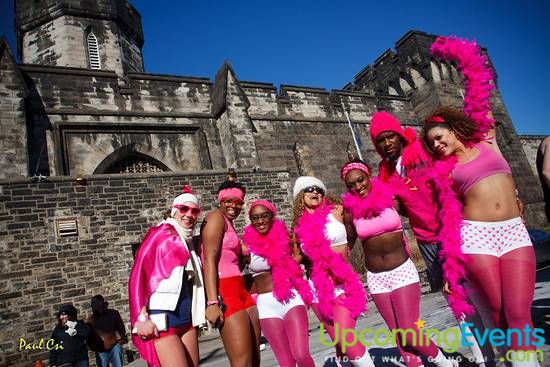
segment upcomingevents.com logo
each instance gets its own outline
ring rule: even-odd
[[[395,329],[389,330],[385,328],[374,329],[370,328],[365,328],[361,330],[342,328],[336,323],[334,327],[335,339],[331,341],[323,325],[320,325],[320,342],[325,346],[334,346],[341,341],[341,348],[343,353],[350,347],[360,343],[368,348],[377,347],[383,348],[395,346],[395,341],[400,340],[402,345],[419,346],[427,345],[434,343],[447,353],[456,353],[460,347],[469,347],[474,344],[467,340],[473,335],[481,346],[488,344],[497,347],[517,345],[527,350],[509,350],[500,360],[501,362],[508,361],[524,362],[529,361],[544,361],[543,351],[534,349],[544,344],[544,330],[539,328],[531,328],[528,324],[522,329],[486,329],[481,332],[470,323],[461,323],[459,328],[450,328],[442,331],[432,328],[424,328],[424,321],[419,320],[415,323],[418,329]]]

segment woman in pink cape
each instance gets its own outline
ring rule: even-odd
[[[141,356],[149,366],[197,366],[199,361],[198,341],[196,327],[205,322],[204,309],[205,300],[200,262],[193,248],[192,241],[192,231],[200,212],[198,198],[185,186],[184,193],[176,197],[173,202],[170,217],[148,231],[137,252],[129,280],[130,319],[132,328],[132,339]]]

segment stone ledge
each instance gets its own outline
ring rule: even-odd
[[[83,178],[87,181],[110,180],[120,180],[120,179],[132,181],[133,180],[153,178],[186,177],[189,176],[208,176],[226,174],[228,170],[224,169],[218,169],[216,170],[188,171],[172,172],[137,173],[127,174],[102,174],[78,176]],[[31,181],[31,178],[21,178],[21,177],[5,179],[0,179],[0,185],[19,184],[27,184],[38,185],[51,183],[68,182],[73,182],[77,185],[76,180],[77,176],[50,176],[44,181],[35,183]],[[278,168],[255,169],[251,168],[237,170],[237,174],[241,176],[245,174],[253,174],[290,173],[286,167],[280,167]]]

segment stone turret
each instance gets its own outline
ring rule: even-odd
[[[390,95],[394,97],[405,97],[409,99],[419,122],[428,116],[432,111],[441,106],[452,106],[459,109],[463,108],[464,85],[462,75],[456,68],[454,63],[434,58],[428,50],[437,36],[414,30],[405,34],[401,39],[396,42],[395,51],[387,49],[374,63],[367,66],[355,76],[354,82],[346,85],[346,89],[374,93],[378,95]],[[526,206],[526,218],[529,223],[542,223],[541,208],[542,195],[539,184],[530,167],[513,124],[504,104],[498,88],[497,78],[495,73],[495,82],[497,87],[493,93],[492,102],[492,111],[496,121],[496,129],[498,144],[504,156],[511,166],[521,198]],[[481,51],[487,52],[486,48]]]
[[[18,52],[23,63],[30,64],[111,70],[119,74],[130,72],[143,72],[143,59],[142,55],[143,37],[140,14],[125,0],[16,0],[16,25]]]

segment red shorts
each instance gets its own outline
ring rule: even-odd
[[[235,276],[233,277],[223,278],[219,279],[219,292],[225,305],[224,318],[227,318],[233,314],[243,310],[245,310],[256,305],[249,292],[245,288],[243,276]]]
[[[169,327],[166,331],[163,331],[159,332],[159,338],[160,338],[171,335],[176,335],[181,338],[192,326],[192,324],[190,323],[185,325],[173,327]]]

